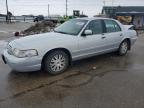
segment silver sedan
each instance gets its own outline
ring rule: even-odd
[[[132,26],[127,26],[123,25],[119,22],[117,20],[105,18],[80,18],[76,19],[73,19],[66,22],[58,27],[52,32],[50,33],[40,34],[24,37],[15,40],[9,43],[7,47],[2,55],[3,61],[9,65],[12,69],[21,72],[36,71],[42,69],[43,69],[51,74],[55,75],[64,72],[70,64],[73,61],[85,58],[102,54],[110,52],[117,51],[120,56],[125,55],[127,52],[135,42],[137,39],[137,35],[136,31],[132,29]]]

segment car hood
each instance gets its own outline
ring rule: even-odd
[[[66,34],[57,33],[53,32],[49,33],[40,34],[32,35],[24,37],[14,40],[13,41],[9,43],[9,45],[14,47],[17,48],[23,49],[32,48],[36,48],[44,44],[46,45],[49,44],[47,45],[52,45],[63,41],[63,42],[67,40],[72,40],[70,39],[74,37],[74,36]]]

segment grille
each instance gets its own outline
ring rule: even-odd
[[[13,48],[9,45],[8,44],[7,49],[8,52],[11,56],[13,54],[12,49]]]

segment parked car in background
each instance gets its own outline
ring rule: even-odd
[[[119,22],[117,20],[105,18],[76,18],[78,19],[73,19],[66,22],[55,29],[54,32],[24,37],[15,40],[9,43],[2,56],[4,62],[6,63],[14,70],[22,72],[31,71],[36,71],[42,69],[43,69],[51,74],[55,75],[64,72],[68,67],[72,61],[74,61],[85,58],[115,51],[121,56],[126,55],[128,51],[135,42],[137,39],[137,35],[136,31],[127,27],[123,25]]]
[[[35,19],[34,17],[34,22],[44,21],[42,20],[44,20],[44,16],[42,15],[37,16]]]

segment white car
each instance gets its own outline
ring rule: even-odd
[[[119,55],[125,55],[127,52],[135,42],[137,39],[137,32],[132,29],[131,30],[132,26],[125,26],[116,20],[112,19],[104,18],[79,18],[77,19],[73,19],[66,22],[55,29],[54,32],[34,35],[20,38],[13,41],[9,43],[2,56],[4,62],[8,64],[12,69],[21,72],[36,71],[42,69],[43,69],[53,75],[58,74],[65,71],[71,62],[77,60],[85,58],[115,51],[117,51]]]

